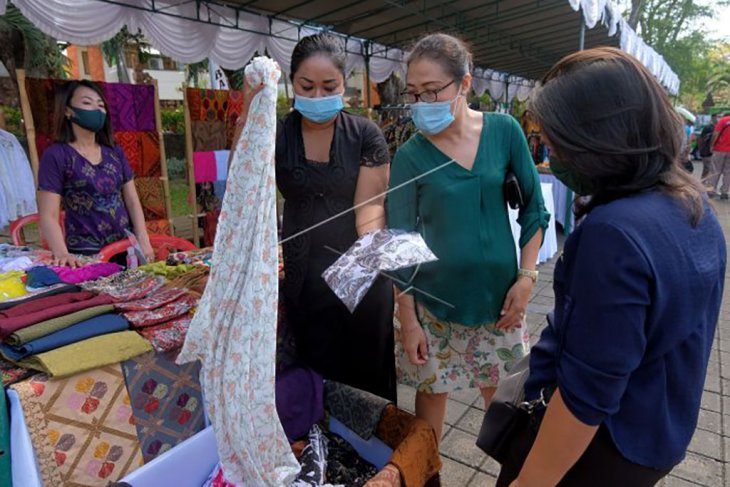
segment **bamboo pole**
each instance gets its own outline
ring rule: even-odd
[[[32,112],[25,84],[26,78],[26,74],[24,69],[17,69],[16,73],[19,89],[19,93],[28,146],[31,166],[36,184],[38,180],[39,158],[36,143],[36,134]]]
[[[164,134],[162,124],[159,94],[159,89],[157,80],[153,78],[152,82],[154,89],[154,93],[155,113],[157,129],[160,142],[161,171],[162,175],[161,179],[163,184],[166,212],[172,235],[175,236],[175,230],[172,217],[171,196],[164,140]]]
[[[184,114],[185,136],[185,152],[186,164],[189,187],[189,197],[191,198],[192,212],[189,216],[191,220],[193,236],[193,242],[196,246],[200,245],[199,239],[198,218],[198,211],[193,158],[193,152],[192,125],[189,107],[187,91],[188,87],[187,83],[183,83],[183,104]]]

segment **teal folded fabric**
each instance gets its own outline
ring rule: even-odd
[[[12,487],[11,467],[10,446],[10,427],[7,400],[5,390],[2,388],[2,394],[0,398],[0,487]]]

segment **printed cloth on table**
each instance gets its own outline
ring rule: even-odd
[[[111,304],[112,298],[107,295],[96,295],[90,292],[82,291],[83,292],[61,294],[18,305],[6,310],[0,311],[0,338],[4,339],[17,330],[44,321],[76,312],[85,309],[106,304]]]
[[[187,88],[186,95],[187,95],[188,111],[189,109],[190,118],[192,122],[200,121],[202,112],[201,107],[201,91],[205,91],[200,89],[194,88]]]
[[[39,266],[26,270],[27,278],[26,284],[28,288],[33,288],[37,289],[44,288],[58,284],[62,282],[58,275],[51,268],[44,266]]]
[[[120,479],[143,464],[129,397],[120,364],[115,364],[81,373],[65,379],[53,380],[42,374],[12,386],[19,396],[43,482],[47,486],[73,485],[80,487],[97,487]]]
[[[437,260],[436,256],[432,253],[421,235],[415,232],[387,229],[381,229],[366,234],[361,237],[324,272],[322,276],[328,285],[352,313],[369,290],[381,271],[393,271]]]
[[[24,281],[25,273],[21,271],[11,271],[0,275],[0,301],[22,297],[28,294]]]
[[[189,264],[169,265],[164,261],[160,261],[138,267],[138,269],[148,273],[163,276],[172,279],[195,269],[195,265]]]
[[[12,487],[12,474],[10,448],[10,440],[11,436],[9,410],[5,392],[3,388],[0,398],[0,487]]]
[[[146,227],[149,235],[156,235],[171,236],[172,234],[171,224],[170,220],[164,219],[159,219],[157,220],[149,220],[145,222]]]
[[[102,305],[92,307],[72,313],[54,318],[17,330],[5,339],[6,343],[14,347],[19,347],[27,343],[59,331],[86,320],[112,312],[115,308],[111,305]]]
[[[292,367],[276,374],[276,404],[277,412],[283,428],[290,442],[298,440],[306,436],[311,430],[313,425],[322,420],[324,416],[324,386],[322,376],[310,369],[301,367]]]
[[[145,220],[167,219],[167,212],[165,202],[165,192],[163,183],[158,177],[140,177],[134,179],[135,184],[144,212]]]
[[[83,284],[82,287],[86,290],[98,293],[104,293],[112,297],[115,302],[129,302],[141,299],[155,292],[165,285],[165,278],[157,276],[152,276],[135,268],[106,278]]]
[[[204,429],[205,425],[202,393],[198,377],[201,368],[198,361],[179,366],[174,363],[174,357],[152,352],[121,363],[131,401],[137,432],[145,464]]]
[[[213,182],[217,180],[216,167],[216,163],[215,152],[211,151],[199,151],[193,153],[193,159],[195,178],[195,183]]]
[[[20,367],[10,362],[0,358],[0,376],[2,380],[2,386],[6,387],[24,379],[36,373],[37,372]]]
[[[142,143],[140,133],[136,132],[115,131],[113,135],[115,141],[122,149],[128,161],[131,168],[136,176],[140,176],[142,169]]]
[[[249,122],[244,128],[234,154],[228,180],[228,194],[224,201],[216,242],[211,278],[192,322],[177,362],[202,360],[201,380],[206,392],[206,403],[216,437],[218,452],[228,480],[260,486],[281,486],[292,482],[300,470],[276,413],[275,392],[276,315],[278,294],[276,196],[273,159],[275,150],[277,85],[280,77],[280,68],[269,58],[257,57],[246,67],[246,81],[253,85],[263,83],[264,87],[252,101]],[[245,211],[254,206],[257,211]]]
[[[209,89],[201,91],[201,111],[200,120],[217,121],[225,122],[228,108],[228,100],[229,92],[226,90],[214,90]]]
[[[225,122],[217,121],[201,121],[197,122],[192,122],[192,134],[194,151],[211,151],[220,150],[226,148],[226,129]]]
[[[156,351],[161,353],[168,352],[176,352],[182,347],[192,318],[192,314],[188,314],[163,324],[153,326],[138,330],[141,335],[148,340]]]
[[[315,487],[324,485],[326,480],[328,449],[328,441],[319,426],[315,424],[312,426],[308,436],[309,442],[305,447],[299,460],[302,468],[295,481],[290,487]]]
[[[134,311],[126,312],[122,314],[130,323],[133,328],[142,328],[166,322],[183,315],[189,312],[197,303],[199,299],[187,294],[176,300],[156,309],[139,311]]]
[[[62,283],[47,288],[30,292],[27,295],[3,301],[0,301],[0,311],[6,310],[17,306],[44,298],[61,294],[80,292],[79,286]]]
[[[139,84],[133,86],[134,96],[134,102],[136,114],[136,129],[139,131],[154,131],[156,127],[155,106],[155,89],[153,85],[147,85]]]
[[[435,434],[432,427],[425,421],[397,408],[393,404],[386,406],[377,429],[377,436],[395,451],[389,462],[398,467],[404,487],[422,487],[438,475],[442,465]]]
[[[126,131],[134,132],[138,131],[137,124],[137,119],[135,111],[134,91],[135,85],[119,83],[102,83],[108,106],[113,132]]]
[[[26,271],[35,265],[33,261],[29,257],[25,256],[21,256],[19,257],[14,257],[0,258],[0,273],[5,273],[13,271]]]
[[[129,324],[123,317],[113,314],[105,314],[75,324],[16,347],[5,344],[0,344],[0,351],[5,358],[14,361],[19,361],[29,356],[41,353],[96,336],[125,330],[129,328]]]
[[[174,266],[172,265],[189,264],[204,264],[208,265],[213,253],[213,249],[209,247],[191,251],[174,253],[169,255],[167,259],[167,265]]]
[[[216,181],[226,181],[228,178],[228,162],[230,154],[230,150],[216,150],[214,152],[216,168]]]
[[[175,287],[184,288],[201,295],[203,294],[207,286],[210,272],[210,267],[206,266],[196,266],[199,267],[192,271],[182,275],[172,280],[167,284],[171,287]]]
[[[391,402],[374,394],[351,387],[347,385],[332,381],[327,381],[324,386],[324,403],[327,410],[340,421],[363,439],[368,440],[375,434],[384,409]]]
[[[373,466],[361,458],[351,445],[345,440],[334,434],[329,434],[327,471],[327,477],[330,482],[336,484],[340,484],[349,487],[362,487],[373,477],[377,474],[377,469]]]
[[[39,354],[27,357],[16,363],[22,367],[44,372],[53,377],[64,377],[107,365],[123,361],[153,350],[149,342],[133,331],[123,331],[98,336]]]
[[[110,276],[120,272],[124,269],[119,265],[115,263],[97,263],[83,266],[79,268],[61,267],[50,267],[59,277],[62,281],[71,284],[78,284]]]
[[[151,295],[142,299],[135,301],[123,303],[118,303],[114,306],[117,310],[125,312],[138,311],[154,310],[177,300],[187,294],[186,289],[168,287],[164,287]]]
[[[141,171],[137,176],[144,177],[162,177],[161,155],[159,134],[156,132],[142,132],[140,135],[142,155],[141,164]]]

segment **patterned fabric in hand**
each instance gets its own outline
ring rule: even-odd
[[[325,405],[330,414],[335,417],[350,429],[366,440],[370,439],[375,433],[383,411],[390,402],[373,394],[333,381],[326,381],[325,386]]]
[[[388,405],[383,412],[377,431],[377,437],[395,450],[389,462],[396,466],[400,472],[404,487],[423,487],[435,477],[437,477],[442,465],[435,434],[432,427],[424,420],[416,418],[412,415],[399,409],[394,405]]]
[[[199,432],[204,428],[203,400],[199,380],[200,363],[194,362],[179,366],[174,363],[174,357],[152,352],[121,363],[133,411],[136,428],[145,464]]]
[[[122,194],[122,187],[135,177],[124,154],[120,148],[101,147],[102,161],[97,164],[92,164],[68,144],[57,143],[46,150],[40,162],[38,181],[39,190],[54,193],[61,196],[65,212],[65,231],[68,250],[73,253],[89,254],[98,253],[101,248],[112,243],[125,238],[125,231],[131,231],[131,222]]]
[[[233,482],[262,486],[281,486],[293,481],[300,468],[292,453],[276,412],[274,393],[278,283],[276,196],[273,161],[276,130],[276,94],[280,71],[275,61],[258,56],[246,70],[246,80],[253,85],[263,82],[265,87],[252,101],[249,118],[235,149],[228,181],[228,193],[223,205],[211,268],[211,277],[190,328],[178,362],[200,359],[203,365],[201,382],[205,388],[208,411],[215,431],[219,454],[227,479]]]
[[[169,321],[188,313],[197,303],[198,299],[187,294],[170,303],[152,310],[132,311],[123,313],[122,316],[128,320],[133,328],[142,328],[155,325]]]
[[[406,232],[397,230],[381,229],[369,233],[361,237],[323,273],[323,278],[334,292],[352,312],[360,303],[381,271],[392,271],[417,265],[422,263],[435,261],[437,258],[428,247],[420,234],[413,232]]]
[[[42,374],[12,386],[19,395],[44,485],[49,486],[71,485],[81,487],[97,487],[120,479],[143,464],[129,397],[120,365],[116,364],[75,375],[61,380],[51,380]]]
[[[141,335],[149,341],[155,350],[160,353],[169,352],[175,352],[179,351],[183,344],[193,315],[189,313],[165,323],[138,330]]]

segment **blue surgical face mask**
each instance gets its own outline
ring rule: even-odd
[[[316,123],[324,123],[334,118],[344,107],[342,94],[316,98],[305,97],[297,95],[295,97],[294,108],[301,113],[301,115],[310,121]]]
[[[428,135],[435,135],[441,132],[451,125],[455,119],[451,109],[452,103],[461,96],[457,94],[457,97],[449,101],[427,103],[425,102],[418,102],[410,105],[413,122],[419,130]]]

